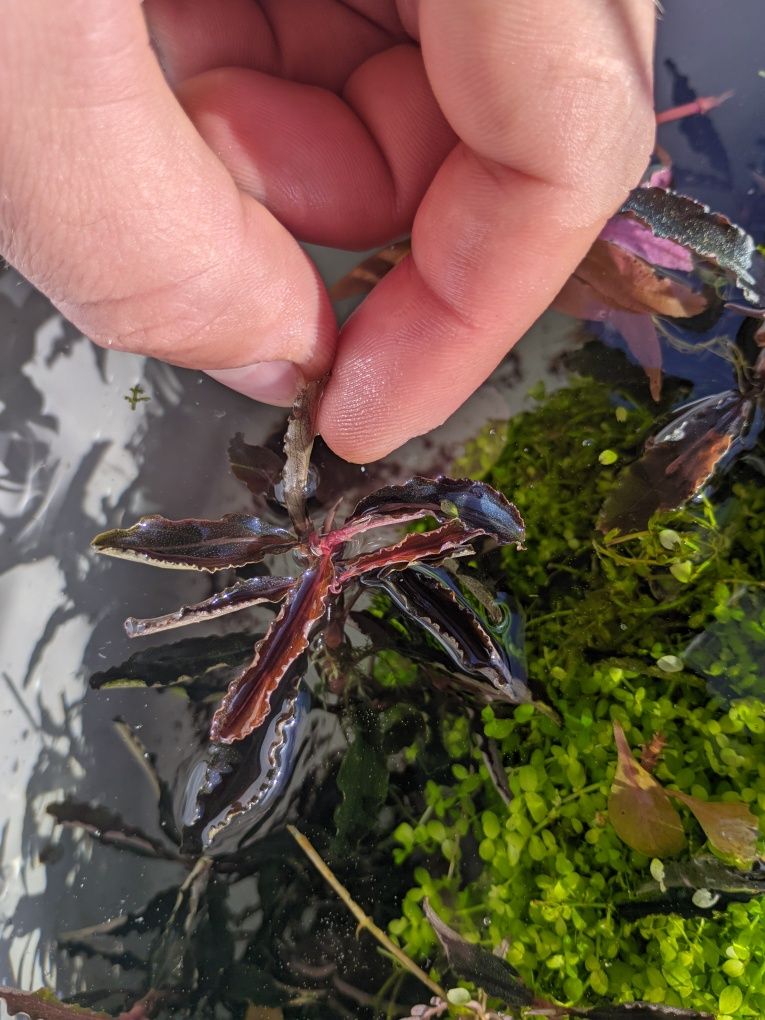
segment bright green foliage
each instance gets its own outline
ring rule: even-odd
[[[456,473],[483,468],[483,477],[514,500],[527,522],[527,549],[494,554],[494,583],[517,597],[526,615],[529,674],[562,718],[562,726],[529,706],[486,708],[473,725],[462,715],[444,721],[444,746],[451,759],[451,782],[427,783],[425,816],[402,823],[395,833],[394,860],[414,864],[414,883],[389,929],[409,954],[421,960],[433,954],[435,939],[419,906],[426,895],[443,918],[467,938],[492,948],[508,939],[507,959],[531,988],[566,1003],[646,1000],[707,1010],[737,1019],[765,1016],[765,898],[692,918],[662,913],[627,922],[617,906],[652,876],[651,860],[625,847],[607,820],[607,801],[616,766],[613,721],[620,723],[635,754],[659,731],[667,741],[654,773],[661,785],[701,799],[744,802],[761,821],[765,813],[765,680],[762,669],[765,627],[765,486],[741,469],[717,509],[707,503],[654,520],[647,531],[630,537],[597,534],[597,514],[622,465],[634,457],[651,423],[651,412],[621,401],[618,415],[608,388],[587,380],[538,399],[538,407],[477,440]],[[478,725],[499,745],[513,798],[508,806],[501,799],[467,730]],[[702,830],[685,806],[678,802],[690,854],[709,849]],[[614,450],[617,463],[600,455]]]

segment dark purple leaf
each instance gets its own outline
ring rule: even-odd
[[[157,617],[141,619],[130,617],[125,621],[125,629],[129,638],[142,637],[158,632],[209,620],[259,604],[280,602],[292,591],[296,583],[295,578],[287,577],[261,576],[240,581],[200,602],[189,606],[185,606],[169,614]]]
[[[677,913],[683,916],[703,916],[715,911],[723,911],[731,901],[746,901],[765,894],[765,867],[758,861],[747,872],[727,865],[711,855],[683,860],[665,862],[661,883],[651,880],[640,886],[633,897],[618,902],[619,914],[628,921],[653,914]],[[695,895],[700,889],[711,895],[702,901]]]
[[[272,699],[273,707],[261,726],[242,741],[232,744],[211,744],[208,748],[203,772],[196,763],[189,776],[183,800],[187,812],[183,820],[182,851],[189,853],[207,852],[214,846],[220,852],[225,837],[227,849],[234,849],[255,824],[261,824],[290,779],[300,751],[300,734],[310,699],[307,691],[299,691],[300,675],[296,674],[281,688],[279,699]],[[229,836],[235,841],[231,846]]]
[[[230,513],[218,520],[189,519],[171,520],[158,515],[143,517],[129,529],[114,529],[96,536],[91,543],[95,551],[122,558],[133,559],[164,567],[215,571],[259,562],[266,554],[286,551],[296,544],[295,537],[288,531],[271,525],[252,515],[243,513]]]
[[[470,543],[483,536],[483,532],[468,529],[459,519],[454,519],[433,530],[425,532],[413,532],[407,535],[397,545],[383,547],[342,561],[337,582],[342,585],[368,572],[389,569],[402,569],[421,560],[439,560],[451,555],[473,552]]]
[[[722,461],[753,440],[761,425],[757,415],[757,429],[753,428],[756,404],[736,391],[727,391],[700,400],[681,408],[671,422],[646,444],[643,455],[626,470],[604,505],[598,525],[603,533],[615,528],[625,533],[644,528],[655,511],[677,509],[700,491],[714,472],[722,467]]]
[[[245,441],[242,433],[237,433],[229,443],[228,454],[231,471],[238,480],[244,483],[254,495],[262,495],[269,492],[278,481],[283,469],[283,457],[268,448],[249,444]]]
[[[244,739],[267,719],[272,709],[269,701],[283,682],[287,682],[300,663],[301,657],[308,647],[312,630],[325,614],[332,584],[335,577],[334,567],[328,556],[306,570],[289,598],[263,638],[257,643],[252,663],[230,686],[212,720],[210,735],[213,742],[230,743]]]
[[[514,968],[500,957],[478,945],[468,942],[444,922],[425,899],[423,903],[423,910],[446,956],[449,967],[458,978],[473,983],[489,995],[501,1000],[506,1005],[517,1008],[548,1004],[537,999],[531,991],[524,986]]]
[[[664,189],[638,187],[631,192],[620,213],[633,216],[650,229],[655,236],[677,242],[704,259],[732,274],[749,301],[761,304],[765,298],[765,259],[758,253],[752,237],[720,214],[711,212],[708,208],[692,199]]]
[[[488,679],[496,691],[507,701],[514,704],[529,702],[533,699],[523,679],[514,675],[508,663],[489,633],[455,584],[439,573],[410,570],[405,572],[369,579],[369,584],[382,587],[402,611],[434,637],[461,671]]]
[[[183,685],[193,699],[208,697],[213,692],[222,692],[252,656],[252,635],[247,632],[233,632],[229,634],[187,638],[171,644],[142,649],[120,665],[92,675],[88,683],[95,689],[137,686],[155,687]]]
[[[470,528],[484,532],[503,544],[513,543],[521,545],[525,534],[523,521],[517,509],[501,494],[486,483],[463,479],[459,480],[441,476],[433,479],[418,476],[401,485],[384,487],[362,499],[357,505],[346,524],[363,517],[379,514],[386,516],[399,510],[425,510],[441,522],[457,517]]]
[[[58,824],[82,830],[102,844],[128,850],[141,856],[171,860],[177,860],[178,856],[176,852],[136,827],[126,824],[121,817],[105,808],[75,801],[66,800],[48,805],[47,811]]]
[[[298,393],[290,415],[284,441],[284,450],[286,458],[283,475],[284,503],[297,534],[302,538],[310,528],[306,505],[310,459],[316,432],[316,425],[319,406],[325,382],[323,378],[305,384]]]

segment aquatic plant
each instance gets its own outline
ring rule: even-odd
[[[451,764],[428,783],[420,810],[398,824],[394,860],[414,869],[415,880],[389,930],[414,959],[431,958],[436,940],[422,906],[426,899],[467,941],[493,949],[504,943],[503,956],[532,992],[575,1010],[588,1002],[648,1002],[659,1005],[743,1018],[765,1015],[765,945],[759,933],[765,916],[762,863],[751,863],[754,820],[765,817],[765,707],[761,674],[764,622],[761,593],[765,495],[756,472],[741,464],[735,469],[716,509],[708,500],[653,517],[643,531],[597,536],[599,509],[618,483],[620,465],[634,458],[651,426],[651,414],[631,393],[584,378],[551,395],[535,391],[536,407],[503,426],[496,423],[467,450],[457,467],[514,492],[533,541],[517,561],[498,554],[484,566],[484,583],[512,590],[525,616],[529,682],[542,682],[563,726],[525,704],[506,711],[495,705],[482,709],[483,738],[496,743],[511,798],[507,804],[458,714],[446,712],[440,733]],[[612,821],[609,800],[620,766],[613,730],[622,731],[633,748],[643,746],[652,778],[680,807],[681,829],[667,859],[626,847]],[[708,853],[726,851],[708,820],[716,804],[744,821],[746,850],[736,870]],[[659,838],[661,821],[643,812],[642,825],[647,838]]]

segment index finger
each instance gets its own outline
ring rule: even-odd
[[[653,138],[651,67],[655,7],[649,0],[483,0],[426,0],[401,7],[405,18],[416,18],[427,72],[442,109],[461,141],[440,168],[413,222],[412,255],[385,277],[345,326],[319,420],[323,436],[339,454],[355,462],[375,459],[445,420],[489,374],[515,342],[552,301],[605,222],[639,178],[650,155]]]

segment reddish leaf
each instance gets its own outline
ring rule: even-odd
[[[554,301],[552,307],[558,311],[576,318],[589,321],[605,321],[608,317],[611,309],[593,287],[577,277],[572,275],[566,282]]]
[[[609,307],[636,313],[677,317],[687,317],[697,315],[707,307],[707,299],[690,288],[658,274],[649,263],[616,244],[597,238],[573,275],[592,287]]]
[[[599,238],[617,245],[657,267],[686,272],[691,272],[694,267],[692,255],[687,248],[671,240],[655,236],[648,227],[634,219],[623,215],[618,215],[611,218],[601,232]]]
[[[708,208],[692,199],[661,188],[639,188],[631,192],[620,213],[632,216],[650,229],[655,236],[677,242],[696,254],[733,275],[749,301],[762,303],[765,293],[765,259],[758,253],[752,237],[720,214],[711,212]]]
[[[501,494],[485,483],[464,479],[459,480],[441,476],[434,479],[417,476],[403,484],[381,488],[360,501],[345,524],[354,522],[363,517],[378,515],[389,515],[400,510],[423,510],[443,522],[458,516],[469,528],[484,532],[503,544],[522,543],[525,533],[523,521],[517,509]]]
[[[252,663],[230,686],[212,720],[210,735],[212,741],[228,743],[243,739],[260,726],[269,715],[271,697],[296,668],[303,653],[307,650],[312,630],[325,613],[331,585],[335,575],[331,560],[326,557],[316,565],[306,570],[289,598],[263,638],[257,645]]]
[[[294,589],[295,578],[264,576],[239,581],[233,585],[196,604],[185,606],[171,613],[157,617],[141,619],[130,617],[125,620],[125,630],[130,638],[141,637],[161,631],[202,622],[258,604],[280,602]]]
[[[755,408],[753,402],[736,391],[726,391],[686,405],[668,425],[646,443],[643,455],[622,474],[619,483],[604,505],[598,526],[604,533],[616,528],[625,533],[643,528],[655,511],[679,508],[701,489],[726,456],[747,439],[753,419]]]
[[[98,552],[122,558],[133,559],[164,567],[212,571],[259,562],[265,554],[285,551],[296,544],[295,537],[286,530],[267,524],[254,515],[232,512],[219,520],[190,519],[170,520],[158,515],[143,517],[129,529],[114,529],[96,536],[90,545]]]
[[[160,841],[146,834],[139,828],[126,824],[120,816],[106,808],[69,800],[48,804],[47,811],[58,824],[87,832],[93,839],[105,845],[127,850],[141,856],[171,860],[178,860],[178,854]]]
[[[682,850],[685,844],[682,822],[663,787],[634,759],[621,726],[615,721],[613,727],[618,757],[617,767],[608,802],[609,819],[620,839],[634,850],[647,856],[659,858],[672,855]]]
[[[311,527],[306,511],[306,498],[311,454],[316,433],[316,422],[325,378],[306,383],[298,393],[290,415],[284,441],[284,449],[286,460],[283,475],[284,503],[297,534],[302,538]]]
[[[332,301],[339,301],[371,291],[389,271],[397,265],[411,250],[411,240],[407,239],[388,246],[365,259],[329,288],[329,294]]]
[[[458,519],[454,519],[434,530],[418,533],[410,533],[398,544],[363,553],[342,563],[342,570],[337,583],[342,586],[365,573],[389,568],[402,569],[418,561],[442,559],[459,551],[472,552],[469,543],[485,533],[469,529]]]
[[[733,859],[741,865],[750,867],[756,856],[756,846],[759,833],[759,823],[756,817],[744,803],[704,801],[676,790],[667,790],[668,795],[681,801],[695,816],[713,848],[724,857]]]
[[[43,988],[33,992],[28,992],[13,988],[0,986],[0,1000],[4,1001],[10,1016],[24,1014],[33,1020],[114,1020],[109,1014],[97,1012],[74,1005],[63,1003],[47,989]],[[131,1014],[121,1014],[126,1019]]]
[[[661,396],[662,378],[662,352],[658,334],[653,320],[650,316],[612,310],[607,319],[618,331],[624,339],[628,349],[646,373],[652,398],[658,402]]]
[[[733,90],[729,90],[719,95],[715,96],[700,97],[690,102],[656,113],[656,124],[660,125],[691,116],[704,115],[721,105],[734,95]]]

